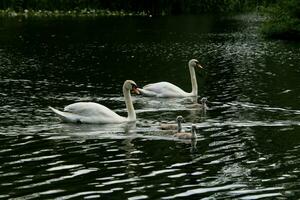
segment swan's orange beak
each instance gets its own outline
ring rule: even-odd
[[[199,64],[197,64],[197,68],[198,67],[202,69],[204,68]]]
[[[133,87],[131,91],[131,92],[136,94],[140,94],[140,93],[137,87]]]

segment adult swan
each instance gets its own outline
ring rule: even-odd
[[[49,108],[58,115],[61,120],[65,122],[80,123],[97,123],[101,124],[114,123],[122,123],[127,122],[136,121],[136,116],[133,105],[130,92],[133,92],[139,94],[139,91],[137,90],[137,86],[135,82],[131,80],[126,80],[123,85],[123,93],[125,100],[126,107],[128,112],[128,117],[123,117],[115,113],[115,112],[104,106],[96,103],[90,102],[80,102],[69,105],[64,108],[64,111],[60,111],[54,108],[50,107]]]
[[[182,89],[175,85],[171,83],[167,82],[161,82],[150,84],[147,85],[142,88],[143,89],[139,88],[138,89],[142,95],[146,96],[161,97],[184,97],[197,96],[198,94],[198,87],[195,73],[195,69],[196,67],[201,68],[203,68],[196,59],[191,59],[188,64],[190,73],[192,88],[192,92],[189,93],[182,90]]]

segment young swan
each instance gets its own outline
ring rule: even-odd
[[[187,105],[187,108],[190,108],[199,110],[206,111],[208,109],[209,109],[207,105],[207,102],[209,102],[207,98],[208,97],[202,97],[201,99],[197,99],[197,102],[190,105]]]
[[[180,115],[176,117],[176,123],[178,124],[161,124],[160,127],[162,130],[176,130],[177,128],[177,131],[179,127],[181,132],[182,127],[181,123],[184,122],[184,118]]]
[[[196,130],[196,126],[194,123],[191,128],[191,132],[179,132],[179,131],[173,136],[176,137],[180,139],[187,139],[196,140],[197,138]]]
[[[206,104],[208,101],[207,97],[202,97],[200,100],[201,104],[200,104],[202,108],[203,109],[207,110],[208,108],[207,104]]]

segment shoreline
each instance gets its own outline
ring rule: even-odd
[[[129,16],[152,16],[144,12],[135,13],[133,12],[126,12],[122,10],[120,11],[112,11],[104,9],[105,10],[95,9],[90,9],[70,10],[52,10],[54,11],[46,10],[36,10],[26,9],[22,11],[18,12],[12,9],[6,9],[4,10],[0,10],[0,17],[6,16],[7,17],[26,17],[24,18],[31,17],[97,17],[114,16],[118,17]]]

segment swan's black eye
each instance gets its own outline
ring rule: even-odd
[[[198,64],[199,64],[199,61],[196,60],[195,63]]]
[[[137,85],[133,84],[130,85],[132,85],[132,89],[137,89]]]

